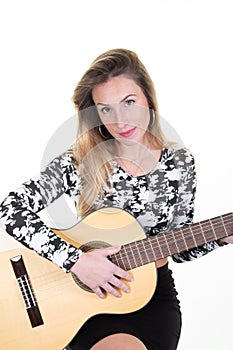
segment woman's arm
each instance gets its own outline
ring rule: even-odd
[[[189,159],[188,167],[182,168],[182,175],[181,180],[179,186],[177,204],[176,202],[174,213],[174,219],[172,223],[172,229],[180,228],[193,223],[194,209],[194,203],[196,191],[196,176],[195,163],[192,154],[186,151],[185,157]],[[206,243],[202,245],[180,253],[174,254],[172,257],[175,262],[183,262],[190,261],[203,256],[220,246],[217,241],[211,241],[213,242]]]
[[[45,224],[37,214],[58,198],[64,193],[68,193],[71,187],[78,186],[78,175],[72,163],[71,158],[67,155],[63,155],[54,159],[39,176],[24,183],[17,189],[9,194],[0,205],[0,225],[5,231],[22,244],[38,253],[40,255],[52,261],[64,270],[65,270],[67,273],[83,252],[60,238]]]
[[[67,272],[71,271],[77,275],[83,283],[87,285],[101,298],[105,297],[103,290],[117,297],[122,296],[120,291],[129,292],[129,288],[121,278],[132,282],[132,276],[127,272],[113,264],[107,257],[120,251],[120,247],[114,247],[98,249],[85,253],[58,237],[40,218],[37,213],[57,199],[64,193],[72,194],[72,190],[81,190],[81,180],[70,158],[66,154],[53,160],[37,178],[26,182],[15,191],[10,193],[0,206],[0,224],[4,230],[21,243],[39,254],[55,263]]]

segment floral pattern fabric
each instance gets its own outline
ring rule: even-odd
[[[193,219],[194,203],[196,188],[196,178],[194,158],[188,149],[180,149],[164,148],[156,167],[148,174],[141,176],[133,176],[120,167],[117,162],[113,161],[114,169],[111,180],[105,190],[104,198],[95,200],[94,209],[98,209],[111,206],[124,209],[136,218],[143,228],[147,236],[155,235],[191,224]],[[60,156],[56,158],[36,177],[24,183],[17,189],[9,194],[0,206],[0,226],[9,234],[25,246],[35,251],[40,255],[52,261],[68,273],[72,266],[83,252],[57,236],[41,219],[37,214],[63,195],[68,195],[77,203],[83,184],[75,166],[70,152],[66,152]],[[215,240],[187,251],[178,253],[172,256],[173,260],[177,262],[189,261],[200,257],[219,246]]]

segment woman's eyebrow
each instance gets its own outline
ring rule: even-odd
[[[128,95],[120,101],[120,103],[125,101],[128,97],[135,96],[137,95],[135,94],[130,94]]]
[[[127,98],[132,96],[136,96],[136,94],[130,94],[126,96],[120,101],[120,103],[124,102]],[[109,106],[109,104],[107,104],[99,102],[99,103],[96,104],[98,105]]]

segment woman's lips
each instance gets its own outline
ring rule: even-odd
[[[129,137],[133,134],[136,129],[136,127],[133,128],[128,130],[128,131],[120,133],[121,136],[125,137]]]

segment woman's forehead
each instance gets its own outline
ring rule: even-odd
[[[108,104],[119,103],[123,101],[127,96],[133,95],[137,95],[143,94],[141,89],[132,78],[127,77],[123,75],[110,78],[107,82],[97,85],[92,91],[92,96],[95,103]]]

